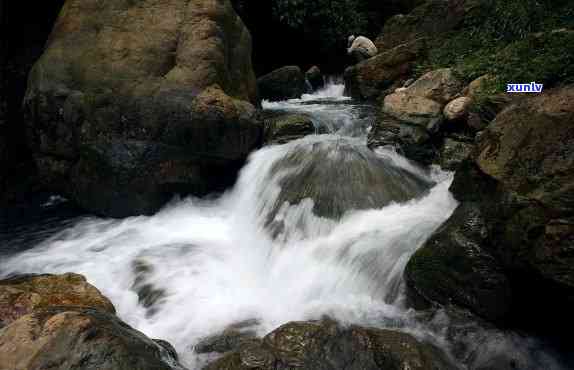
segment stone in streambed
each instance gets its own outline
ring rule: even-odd
[[[392,202],[404,202],[423,195],[430,189],[432,183],[394,164],[390,159],[381,157],[370,150],[361,142],[354,139],[333,137],[318,140],[310,139],[290,143],[285,156],[276,162],[271,172],[271,176],[282,174],[280,182],[281,190],[267,221],[272,222],[285,203],[292,205],[298,204],[308,198],[314,201],[313,213],[318,216],[337,219],[349,210],[375,209],[380,208]]]
[[[408,369],[417,370],[449,370],[454,368],[439,349],[430,344],[419,341],[408,334],[386,330],[353,326],[345,328],[330,320],[321,321],[293,322],[283,325],[266,336],[262,342],[245,345],[238,350],[230,353],[206,367],[207,370],[240,370],[254,368],[265,370],[295,368],[303,370],[326,370],[349,369],[373,370],[377,369],[394,370]]]
[[[278,116],[272,117],[264,120],[265,133],[264,136],[264,142],[266,145],[275,144],[283,144],[318,132],[310,116],[303,114],[281,114]]]
[[[264,100],[275,101],[300,98],[305,91],[305,76],[298,66],[285,66],[269,73],[257,79],[257,85],[259,93],[259,97]]]

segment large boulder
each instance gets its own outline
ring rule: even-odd
[[[259,97],[264,100],[273,101],[285,100],[289,99],[300,98],[306,90],[305,76],[298,66],[285,66],[269,73],[257,79],[257,85],[259,92]]]
[[[346,94],[356,99],[363,100],[374,100],[391,92],[396,88],[400,87],[409,78],[414,66],[414,62],[424,49],[424,39],[418,39],[411,42],[399,45],[392,49],[386,51],[346,69],[344,75]]]
[[[262,129],[255,119],[255,110],[253,104],[257,104],[256,80],[251,66],[251,41],[249,33],[227,0],[195,0],[191,2],[175,1],[158,3],[148,0],[139,3],[107,1],[96,4],[79,0],[67,0],[42,55],[31,71],[24,105],[30,132],[30,144],[43,179],[59,185],[86,209],[105,215],[120,216],[154,212],[173,191],[194,193],[221,186],[221,180],[208,174],[225,170],[233,174],[249,152],[259,144]],[[154,148],[151,162],[139,150],[131,163],[137,167],[137,174],[128,166],[111,165],[121,178],[135,180],[103,181],[93,168],[111,167],[109,158],[117,154],[83,155],[96,147],[104,150],[108,142],[123,143],[130,148],[134,142],[147,148]],[[119,197],[126,198],[121,206],[109,208]],[[117,151],[118,145],[111,145],[109,151]],[[158,174],[168,171],[167,178]]]
[[[29,370],[52,369],[115,370],[164,370],[183,369],[177,362],[176,354],[172,347],[163,341],[154,341],[122,322],[112,314],[94,309],[67,307],[52,307],[30,313],[22,317],[0,330],[0,370],[25,369]]]
[[[69,273],[61,275],[24,275],[0,280],[0,329],[23,316],[37,310],[51,307],[62,306],[85,307],[97,309],[104,312],[115,313],[115,309],[111,302],[104,296],[81,275]]]
[[[455,369],[440,350],[431,344],[420,341],[408,334],[387,330],[352,326],[344,328],[329,320],[305,322],[293,322],[283,325],[266,336],[263,341],[250,343],[227,355],[207,366],[206,370],[245,370],[255,368],[264,370],[296,368],[303,370],[325,370],[348,369],[374,370],[378,369],[393,370],[405,369],[420,370],[442,370]]]
[[[441,303],[451,300],[491,319],[500,319],[504,314],[529,317],[531,311],[550,320],[554,317],[561,318],[559,312],[569,313],[574,305],[574,262],[571,251],[574,238],[574,103],[574,86],[571,85],[518,101],[501,112],[479,138],[475,155],[458,169],[451,190],[456,198],[463,203],[449,222],[433,236],[408,264],[406,272],[410,287],[429,299]],[[505,280],[511,284],[512,308],[508,309],[508,286]],[[550,308],[555,311],[548,315],[539,313]],[[519,302],[530,302],[527,309]],[[540,324],[548,331],[548,325]],[[428,283],[432,276],[433,286]]]
[[[411,257],[405,274],[407,283],[419,294],[428,300],[446,305],[453,303],[470,309],[474,312],[490,320],[498,320],[504,317],[510,309],[511,297],[510,285],[499,262],[482,246],[489,242],[485,218],[475,204],[468,203],[460,206],[442,228],[434,234],[428,242]]]
[[[398,166],[389,159],[377,155],[367,148],[358,140],[333,136],[325,139],[300,141],[288,144],[285,155],[273,164],[270,176],[277,177],[281,189],[269,218],[273,220],[285,202],[294,205],[299,204],[306,199],[313,199],[313,212],[318,216],[336,219],[342,217],[344,213],[351,210],[380,208],[392,202],[404,202],[425,194],[432,184],[428,181]],[[356,197],[355,194],[369,194],[369,197]]]

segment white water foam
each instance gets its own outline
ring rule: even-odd
[[[452,176],[439,170],[430,173],[420,170],[393,151],[382,149],[378,153],[419,176],[432,176],[436,184],[425,196],[402,204],[391,204],[383,208],[351,212],[338,221],[323,219],[312,214],[312,200],[305,201],[296,206],[286,206],[284,216],[297,218],[298,222],[286,222],[287,231],[293,237],[271,239],[264,227],[264,218],[280,192],[280,176],[271,174],[273,165],[295,146],[317,143],[331,136],[308,137],[285,145],[266,147],[252,154],[236,185],[231,191],[215,200],[186,199],[173,202],[153,217],[137,217],[120,220],[87,219],[45,241],[33,249],[0,262],[0,274],[5,276],[14,273],[80,273],[112,300],[121,318],[150,337],[166,339],[176,347],[184,364],[192,369],[200,369],[207,357],[194,354],[193,347],[201,338],[221,332],[228,325],[251,319],[258,319],[257,331],[262,335],[291,320],[315,319],[327,314],[345,323],[354,323],[385,327],[397,327],[421,336],[435,336],[432,332],[416,323],[414,311],[405,309],[402,273],[410,255],[450,216],[457,204],[448,190]],[[136,277],[135,262],[153,268],[144,281],[165,292],[152,311],[140,304],[134,286]],[[343,95],[340,87],[329,86],[322,95],[338,99]],[[308,111],[316,108],[293,102],[291,108]],[[295,232],[302,227],[312,231],[303,237]],[[364,145],[358,139],[356,145]]]

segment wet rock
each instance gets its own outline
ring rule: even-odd
[[[443,113],[446,119],[450,121],[457,121],[465,119],[468,117],[470,107],[472,103],[471,99],[467,97],[459,97],[449,102],[444,108]]]
[[[321,71],[318,66],[312,66],[305,74],[306,80],[308,81],[311,86],[312,90],[315,91],[320,89],[324,87],[325,83],[323,75]]]
[[[88,283],[82,275],[69,273],[61,275],[23,275],[10,278],[0,281],[0,329],[19,318],[36,310],[57,306],[69,306],[94,308],[104,312],[115,313],[115,309],[111,302],[96,288]]]
[[[510,285],[500,264],[483,246],[490,242],[485,219],[476,204],[468,203],[460,206],[446,223],[411,258],[405,270],[406,283],[420,295],[430,301],[446,305],[453,303],[470,309],[474,312],[490,320],[498,320],[504,317],[509,311],[511,300],[511,292]]]
[[[437,231],[408,265],[406,274],[412,288],[440,303],[453,302],[467,307],[489,319],[499,319],[505,315],[517,319],[521,317],[530,325],[536,325],[529,319],[533,313],[545,318],[539,322],[540,330],[561,332],[563,318],[574,306],[574,272],[571,248],[574,237],[574,150],[574,87],[566,86],[518,101],[502,111],[480,136],[475,153],[458,168],[450,190],[462,204],[443,228]],[[509,311],[506,296],[509,289],[515,303]],[[556,325],[547,325],[543,323],[554,320],[561,321]],[[423,278],[425,271],[431,274]],[[505,287],[505,279],[511,288]]]
[[[141,3],[103,3],[97,6],[77,0],[67,0],[53,30],[44,52],[30,73],[24,108],[30,133],[30,145],[43,180],[57,184],[85,209],[103,215],[120,217],[154,212],[171,195],[185,189],[200,196],[207,188],[224,187],[250,152],[260,144],[262,128],[255,119],[254,105],[258,104],[255,78],[251,65],[251,39],[248,31],[234,11],[229,1],[203,0],[191,4],[183,2]],[[124,145],[124,158],[131,158],[134,141],[152,149],[151,160],[139,148],[126,166],[120,166],[109,158],[119,157],[106,148],[110,142],[109,150],[116,153]],[[101,176],[95,172],[110,166],[105,175],[122,178],[117,181]],[[99,155],[84,155],[86,148],[98,147]],[[211,170],[230,173],[221,181]],[[167,172],[166,179],[153,175]],[[127,201],[114,206],[123,197]]]
[[[409,77],[414,65],[413,63],[424,50],[424,40],[418,39],[411,42],[399,45],[392,49],[386,51],[346,69],[344,75],[346,94],[358,100],[374,100],[389,93],[402,86]]]
[[[448,137],[444,139],[444,141],[439,152],[439,162],[442,169],[453,171],[457,169],[463,161],[470,157],[474,149],[474,143],[456,140]]]
[[[432,186],[428,181],[417,176],[396,165],[389,159],[378,156],[357,140],[336,137],[319,141],[307,141],[292,143],[285,156],[276,162],[272,171],[274,177],[278,172],[283,174],[280,181],[281,191],[273,208],[268,217],[271,222],[286,202],[291,205],[299,204],[307,198],[314,200],[313,211],[317,216],[338,219],[346,212],[353,209],[362,209],[379,208],[392,202],[404,202],[422,195]],[[370,194],[366,197],[357,197],[356,194]]]
[[[437,154],[437,150],[434,143],[426,129],[419,126],[400,121],[388,115],[385,115],[380,119],[376,121],[368,135],[368,147],[372,149],[379,147],[391,146],[397,149],[399,153],[412,160],[425,165],[430,165],[434,160]]]
[[[301,138],[305,136],[314,134],[318,132],[312,120],[308,115],[300,114],[285,114],[268,119],[264,122],[265,130],[264,140],[265,144],[282,144]]]
[[[168,349],[128,326],[113,315],[102,311],[85,308],[63,307],[52,307],[30,313],[22,317],[0,330],[0,370],[22,369],[35,370],[46,369],[123,370],[159,370],[184,369],[178,364],[172,348]]]
[[[149,264],[143,259],[137,259],[132,264],[132,268],[135,278],[131,288],[138,294],[138,302],[144,307],[148,309],[147,314],[150,316],[156,313],[156,306],[162,298],[166,297],[166,292],[162,289],[155,287],[153,283],[150,282],[150,278],[153,273],[153,266]]]
[[[195,345],[194,349],[196,353],[202,354],[205,353],[225,353],[250,345],[256,345],[260,344],[260,340],[257,335],[256,331],[250,328],[259,322],[256,320],[248,320],[232,325],[227,328],[220,334],[205,338]]]
[[[315,370],[356,369],[366,370],[373,369],[397,370],[402,369],[454,369],[440,350],[430,344],[421,342],[407,334],[385,330],[353,326],[344,328],[331,321],[293,322],[283,325],[266,336],[261,343],[243,347],[239,350],[228,354],[205,368],[209,370],[228,369],[228,370],[256,368],[261,369],[284,369],[293,368]]]
[[[430,132],[436,132],[443,119],[442,111],[443,105],[437,102],[421,96],[409,94],[408,90],[387,95],[384,100],[382,112],[399,120],[410,124],[419,126]]]
[[[176,193],[202,195],[215,191],[219,191],[232,184],[235,179],[234,175],[241,165],[243,158],[261,140],[262,126],[253,124],[256,120],[256,110],[247,103],[241,103],[230,98],[217,89],[208,88],[190,103],[190,115],[199,119],[194,125],[182,126],[167,126],[162,134],[161,142],[148,140],[107,139],[93,140],[78,148],[79,160],[70,173],[71,181],[71,193],[81,206],[98,214],[115,217],[125,217],[135,214],[153,214]],[[211,153],[210,157],[196,153]]]
[[[305,76],[298,66],[285,66],[269,73],[257,79],[257,85],[260,98],[264,100],[275,101],[291,99],[296,98],[300,98],[305,91]]]

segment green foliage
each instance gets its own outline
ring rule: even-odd
[[[421,74],[429,70],[445,67],[454,67],[467,82],[486,74],[496,77],[497,82],[489,91],[490,95],[496,91],[504,91],[507,82],[526,83],[534,81],[550,86],[560,83],[574,82],[574,32],[554,32],[562,28],[574,29],[574,3],[566,0],[486,0],[468,16],[462,28],[430,41],[428,57],[417,66],[416,71]]]
[[[346,40],[347,36],[354,33],[360,33],[366,28],[366,20],[360,9],[361,2],[357,0],[272,0],[272,6],[273,16],[282,23],[287,26],[300,31],[312,38],[324,41],[322,47],[329,48],[336,44]]]

